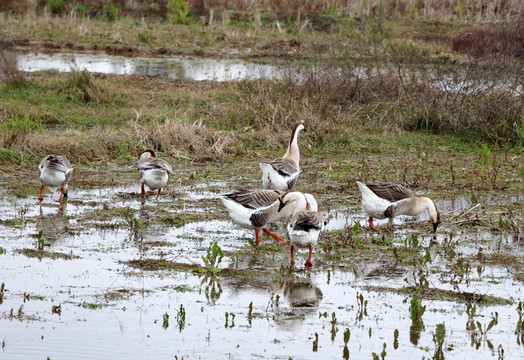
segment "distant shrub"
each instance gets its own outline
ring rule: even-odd
[[[46,5],[52,13],[57,14],[61,14],[63,11],[63,0],[44,0],[44,1]]]
[[[176,24],[185,24],[190,22],[190,18],[188,16],[189,10],[189,6],[187,1],[183,0],[168,0],[167,11],[167,19],[172,22]]]
[[[114,21],[117,19],[118,15],[118,8],[113,4],[104,4],[103,7],[103,12],[106,18],[110,21]]]
[[[86,71],[73,71],[69,76],[65,86],[61,87],[59,91],[62,94],[68,99],[80,103],[100,103],[104,102],[101,90],[99,88],[90,73]]]
[[[495,27],[491,26],[466,32],[455,36],[451,40],[451,45],[453,50],[468,54],[475,57],[490,56],[490,55],[503,56],[524,57],[524,26],[520,25],[516,27]]]

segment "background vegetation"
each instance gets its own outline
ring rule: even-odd
[[[134,154],[144,147],[151,147],[175,157],[198,160],[227,160],[231,155],[250,156],[267,150],[273,154],[285,144],[289,129],[295,120],[304,119],[311,130],[305,142],[310,149],[332,153],[363,151],[382,153],[419,151],[421,147],[440,145],[460,151],[470,151],[486,144],[492,148],[521,153],[524,139],[522,83],[524,42],[521,21],[522,5],[516,1],[440,2],[418,1],[259,1],[207,2],[176,0],[148,2],[128,1],[29,1],[2,1],[1,48],[0,128],[2,133],[0,156],[7,163],[22,164],[52,151],[65,152],[75,161],[87,162]],[[94,75],[81,72],[27,74],[17,70],[15,52],[28,49],[41,51],[74,50],[105,51],[109,54],[136,56],[193,55],[215,57],[234,56],[255,61],[279,63],[290,71],[287,77],[277,82],[263,80],[218,83],[182,81],[132,76],[126,77]],[[408,139],[414,131],[427,137],[428,141],[416,144]]]

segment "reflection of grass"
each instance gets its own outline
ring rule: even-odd
[[[79,256],[57,252],[41,250],[29,249],[15,249],[17,250],[13,250],[17,253],[22,254],[28,257],[35,257],[40,259],[44,258],[59,259],[70,260],[79,258]]]
[[[398,289],[385,287],[368,287],[369,290],[373,290],[383,292],[389,291],[390,292],[395,292],[401,294],[417,294],[425,299],[436,300],[442,300],[466,302],[474,302],[486,305],[507,305],[512,304],[512,301],[504,298],[491,295],[473,293],[471,292],[462,292],[432,288],[408,287]]]
[[[166,270],[190,270],[194,268],[194,265],[182,263],[175,262],[167,260],[161,259],[140,259],[136,260],[123,261],[123,263],[127,265],[135,268],[139,268],[143,270],[149,271]]]

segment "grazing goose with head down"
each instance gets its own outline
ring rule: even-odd
[[[146,185],[152,190],[159,190],[156,197],[157,201],[162,189],[167,183],[169,174],[173,172],[171,165],[166,161],[157,157],[156,153],[152,150],[146,150],[141,153],[137,162],[136,163],[136,167],[139,171],[141,179],[141,195],[145,197],[146,195],[144,184]]]
[[[62,197],[67,198],[68,184],[72,176],[73,169],[69,161],[66,157],[59,155],[48,155],[43,159],[39,165],[38,170],[41,186],[39,198],[39,201],[43,201],[43,192],[44,186],[55,187],[61,187],[61,193],[59,199],[61,202]]]
[[[311,257],[314,246],[318,243],[318,240],[324,238],[326,221],[318,211],[318,206],[314,196],[308,193],[304,195],[307,201],[306,207],[304,211],[295,212],[291,221],[287,227],[287,233],[290,243],[291,265],[295,265],[294,254],[294,250],[295,246],[309,248],[309,256],[305,263],[305,267],[311,267],[312,265]]]
[[[440,222],[440,214],[432,200],[426,197],[415,197],[411,191],[402,185],[386,183],[372,184],[364,184],[357,181],[362,197],[362,205],[364,210],[369,216],[368,221],[371,229],[378,230],[373,224],[373,218],[382,219],[389,218],[389,227],[392,228],[393,224],[393,218],[399,215],[417,216],[424,211],[427,210],[431,221],[433,225],[433,230],[435,233]]]
[[[282,207],[279,212],[279,199],[283,192],[275,190],[255,190],[237,189],[231,193],[223,195],[221,199],[228,211],[230,216],[234,222],[244,228],[255,230],[256,240],[257,246],[260,242],[259,234],[260,228],[267,234],[271,236],[277,241],[286,241],[279,236],[271,232],[265,228],[266,224],[279,220],[286,217],[290,216],[299,205],[305,207],[305,197],[303,204],[297,204],[290,202]]]
[[[300,159],[300,156],[298,144],[298,135],[301,130],[307,131],[303,121],[296,122],[292,131],[288,148],[283,158],[279,158],[266,162],[262,162],[259,164],[263,173],[262,178],[262,185],[264,189],[273,189],[286,191],[293,188],[298,178],[300,171],[299,163]]]

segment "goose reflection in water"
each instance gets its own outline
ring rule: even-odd
[[[46,241],[53,242],[58,240],[63,237],[63,235],[67,233],[69,228],[69,220],[66,214],[67,202],[63,202],[57,209],[56,213],[51,213],[44,215],[42,210],[42,206],[40,206],[40,216],[37,221],[36,226],[37,232],[40,233],[41,231],[41,235]]]
[[[288,300],[290,307],[305,308],[313,308],[318,307],[323,297],[321,290],[317,286],[310,282],[300,282],[296,283],[288,284],[284,292],[284,297]]]

